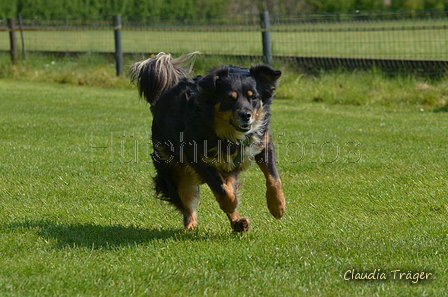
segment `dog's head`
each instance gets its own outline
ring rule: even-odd
[[[273,70],[271,67],[260,65],[247,69],[225,66],[220,66],[215,68],[207,75],[202,78],[198,81],[200,100],[208,105],[213,104],[214,108],[214,116],[216,133],[221,138],[233,141],[240,139],[244,139],[245,135],[255,131],[262,125],[268,111],[273,95],[277,81],[281,75],[280,71]]]

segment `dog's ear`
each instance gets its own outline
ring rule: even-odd
[[[277,82],[281,75],[281,71],[277,70],[275,70],[269,66],[263,65],[259,65],[257,66],[252,66],[250,69],[251,76],[252,76],[264,83],[265,83],[275,88]]]
[[[229,68],[226,66],[218,66],[210,71],[210,73],[205,76],[198,81],[198,86],[204,91],[208,93],[214,93],[219,82],[221,80],[224,78],[228,77],[229,73]]]
[[[281,75],[281,71],[275,70],[269,66],[261,65],[253,66],[249,69],[251,76],[255,78],[257,82],[257,87],[262,96],[262,101],[264,102],[271,101],[277,82]]]

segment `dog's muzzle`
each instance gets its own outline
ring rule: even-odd
[[[246,133],[250,131],[252,127],[252,123],[251,122],[247,122],[241,123],[240,121],[236,122],[230,120],[230,124],[234,127],[235,130],[242,133]]]

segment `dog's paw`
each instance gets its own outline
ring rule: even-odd
[[[239,219],[232,222],[232,227],[235,232],[248,232],[250,227],[249,219],[244,217],[240,218]]]
[[[285,200],[281,187],[281,182],[277,182],[276,186],[270,187],[268,185],[266,195],[267,201],[267,205],[270,212],[276,219],[280,219],[283,215],[285,211]]]
[[[198,222],[197,221],[195,213],[191,214],[185,214],[184,217],[184,223],[185,231],[187,231],[194,230],[196,227]]]
[[[195,229],[197,225],[197,223],[191,222],[187,224],[184,226],[185,228],[186,233],[187,231],[191,231]]]

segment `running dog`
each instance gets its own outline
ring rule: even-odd
[[[215,67],[205,76],[192,76],[192,62],[195,52],[174,59],[170,54],[160,53],[153,57],[136,63],[129,67],[130,81],[136,84],[140,96],[150,103],[150,109],[153,115],[152,132],[153,153],[152,158],[157,173],[154,179],[156,192],[159,198],[170,202],[182,213],[185,230],[194,229],[197,225],[196,205],[199,197],[199,185],[206,183],[210,188],[221,208],[227,216],[234,231],[246,233],[249,229],[249,219],[238,215],[237,208],[239,200],[238,190],[239,186],[238,177],[241,172],[247,169],[252,161],[256,162],[266,178],[266,196],[268,209],[275,218],[280,219],[285,212],[285,201],[282,189],[282,184],[277,171],[274,147],[270,133],[270,109],[276,84],[282,73],[267,66],[261,65],[244,68],[223,65]]]

